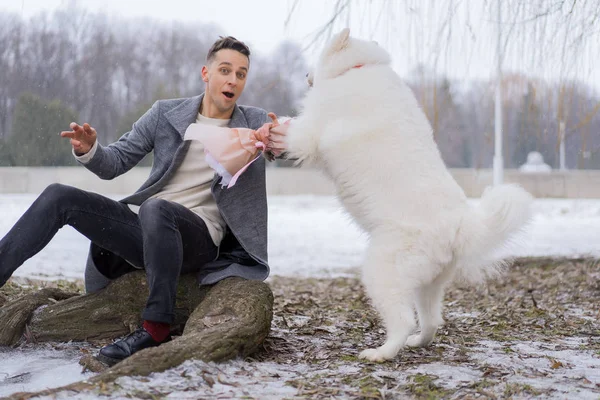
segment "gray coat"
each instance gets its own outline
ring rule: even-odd
[[[180,165],[191,143],[183,140],[187,127],[195,122],[204,94],[195,97],[157,101],[133,126],[131,131],[125,134],[117,141],[107,146],[99,146],[93,158],[83,165],[102,179],[112,179],[126,172],[140,162],[144,156],[154,150],[154,159],[149,177],[136,192],[120,201],[129,204],[141,205],[147,199],[161,190]],[[200,284],[211,284],[230,276],[239,276],[247,279],[264,280],[269,274],[267,251],[267,207],[265,173],[265,160],[261,157],[244,172],[232,188],[221,188],[220,177],[215,174],[211,188],[218,207],[227,225],[227,230],[219,249],[219,255],[216,260],[201,267],[198,276]],[[104,262],[102,270],[106,272],[126,261],[91,242],[86,271],[86,287],[89,292],[99,288],[97,283],[89,285],[88,280],[101,278],[97,266]],[[229,126],[256,129],[270,121],[265,110],[253,107],[236,105]]]

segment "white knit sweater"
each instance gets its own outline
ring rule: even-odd
[[[188,151],[179,167],[161,191],[149,198],[158,198],[181,204],[202,218],[206,224],[212,239],[216,246],[220,244],[225,232],[226,225],[219,211],[211,192],[211,185],[215,173],[205,160],[203,144],[196,140],[191,140]],[[229,119],[216,119],[204,117],[199,112],[195,123],[202,123],[225,127],[229,123]],[[94,156],[97,146],[97,141],[89,152],[77,158],[81,162],[86,163]],[[130,209],[134,212],[138,212],[139,206],[129,204]]]

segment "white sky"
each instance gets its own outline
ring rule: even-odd
[[[458,1],[442,0],[423,0],[418,2],[406,0],[354,0],[351,19],[344,16],[335,30],[349,22],[353,35],[376,40],[391,52],[395,70],[405,77],[419,63],[453,78],[464,79],[487,79],[495,77],[495,50],[496,26],[494,17],[483,11],[483,0]],[[291,21],[285,26],[286,17],[295,2],[291,0],[42,0],[0,0],[0,11],[14,11],[27,18],[37,13],[54,9],[72,2],[89,9],[125,17],[149,17],[166,21],[180,21],[218,24],[227,33],[247,42],[254,53],[269,54],[282,40],[289,39],[299,42],[304,48],[310,41],[311,35],[331,17],[334,0],[300,0]],[[556,80],[562,77],[575,78],[593,86],[600,92],[600,44],[590,39],[585,47],[567,46],[564,54],[560,35],[552,35],[552,28],[547,28],[547,33],[538,39],[531,38],[526,34],[513,32],[504,62],[505,70],[519,71],[547,80]],[[455,16],[449,28],[444,26],[449,12],[448,4],[454,6]],[[320,45],[306,54],[309,65]],[[510,19],[510,0],[503,0],[507,7],[505,18]],[[386,5],[381,16],[382,4]]]
[[[308,0],[312,9],[319,9],[323,11],[306,19],[302,17],[305,26],[295,29],[294,35],[287,33],[284,27],[284,22],[291,4],[288,0],[214,0],[210,1],[202,0],[77,0],[75,4],[96,11],[100,10],[107,13],[125,17],[138,17],[147,16],[161,20],[170,21],[176,20],[189,22],[214,23],[222,27],[227,33],[251,45],[252,49],[262,52],[269,52],[280,43],[283,38],[302,39],[302,34],[316,28],[321,21],[325,21],[327,8],[324,2],[317,0]],[[18,13],[27,18],[41,11],[53,10],[58,7],[68,4],[71,0],[0,0],[0,10],[9,10]]]

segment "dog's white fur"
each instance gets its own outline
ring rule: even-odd
[[[395,357],[403,346],[425,346],[431,343],[438,328],[442,323],[442,301],[446,285],[455,278],[462,277],[471,282],[478,282],[498,272],[498,263],[491,262],[489,257],[495,249],[507,243],[513,233],[521,229],[529,217],[532,197],[517,185],[501,185],[486,189],[477,207],[469,205],[464,193],[445,167],[432,134],[432,130],[412,92],[390,68],[390,55],[375,43],[350,37],[346,28],[329,42],[309,78],[315,83],[303,100],[300,116],[292,122],[287,133],[287,144],[290,157],[323,169],[334,182],[341,202],[354,219],[369,235],[369,245],[362,271],[362,280],[368,295],[383,319],[387,332],[386,342],[379,348],[363,350],[359,356],[377,362]],[[413,306],[417,309],[420,333],[411,335],[416,327]]]

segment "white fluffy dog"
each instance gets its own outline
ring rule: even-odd
[[[382,317],[387,333],[386,341],[381,347],[362,351],[359,356],[375,362],[394,358],[403,346],[425,346],[431,343],[438,328],[442,323],[442,303],[445,287],[453,278],[462,277],[471,282],[479,282],[498,271],[499,263],[490,261],[492,252],[509,241],[511,235],[522,228],[529,218],[532,196],[516,185],[500,185],[486,190],[476,208],[468,204],[465,194],[447,170],[432,135],[432,130],[410,89],[392,70],[388,53],[374,42],[349,37],[349,29],[344,29],[328,43],[309,79],[313,85],[304,100],[300,116],[290,124],[287,134],[287,149],[290,157],[320,168],[334,181],[341,202],[354,219],[369,235],[369,245],[362,271],[362,281],[369,297]],[[420,333],[411,335],[416,329],[414,306],[418,314]]]

